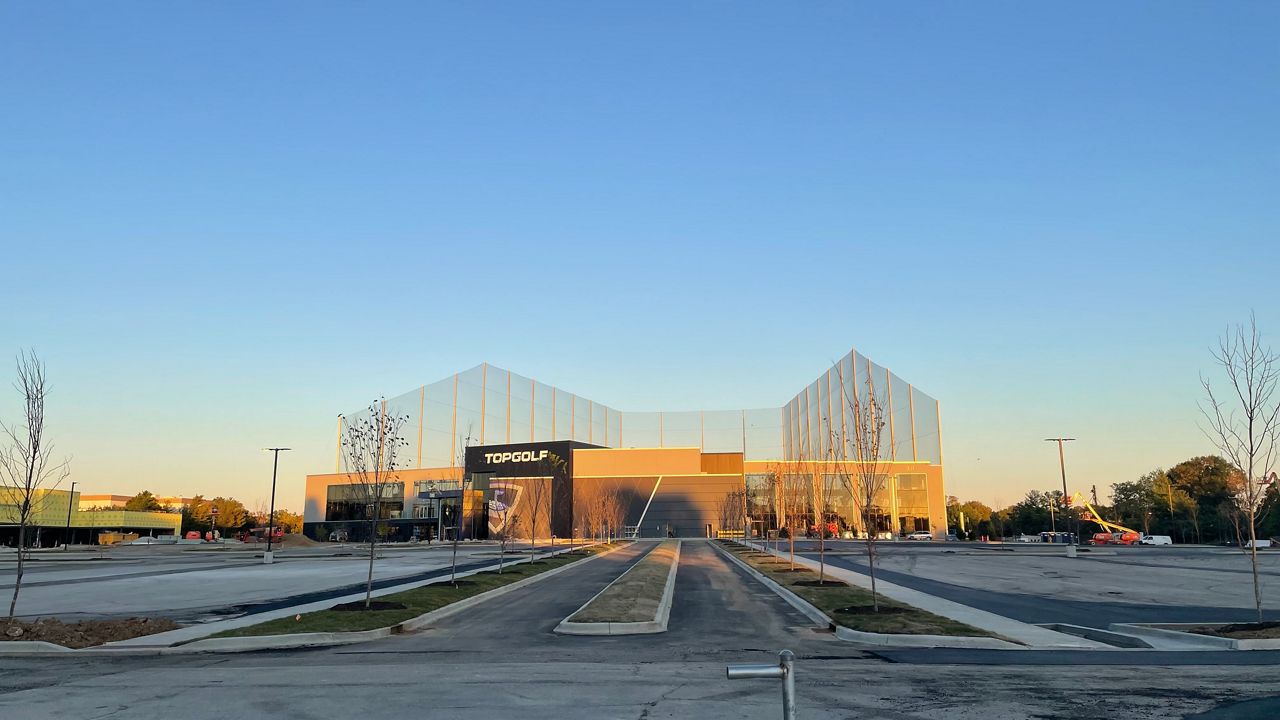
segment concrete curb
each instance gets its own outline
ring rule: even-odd
[[[837,639],[857,643],[876,646],[987,649],[1026,649],[1020,645],[995,638],[960,636],[913,635],[864,632],[841,626],[821,610],[735,556],[714,542],[717,550],[778,595],[821,627],[832,628]]]
[[[1115,623],[1108,626],[1110,631],[1135,636],[1170,641],[1203,649],[1232,650],[1269,650],[1280,649],[1280,639],[1240,639],[1205,635],[1143,624]],[[1165,625],[1179,625],[1187,627],[1198,627],[1228,623],[1186,623],[1174,624],[1170,623]]]
[[[1086,625],[1075,625],[1068,623],[1047,623],[1040,626],[1052,630],[1056,633],[1065,633],[1080,638],[1085,638],[1102,643],[1106,643],[1116,647],[1122,647],[1126,650],[1152,650],[1151,644],[1138,637],[1096,628],[1090,628]]]
[[[244,652],[271,649],[283,649],[345,645],[385,638],[395,633],[396,626],[365,631],[312,633],[299,633],[286,635],[215,638],[209,638],[192,641],[161,650],[162,654],[178,654],[208,652]]]
[[[903,603],[992,633],[998,636],[1034,649],[1115,649],[1106,644],[1057,632],[955,602],[878,579],[877,590],[881,595]],[[861,573],[828,564],[826,570],[831,576],[856,587],[870,590],[870,579]],[[818,561],[797,555],[796,562],[814,570],[818,568]],[[749,547],[780,557],[786,557],[781,553],[775,553],[766,547],[762,549],[744,542]]]
[[[1151,645],[1144,640],[1133,635],[1090,627],[1064,623],[1051,623],[1042,625],[1048,629],[1088,639],[1127,649],[1152,649]]]
[[[838,625],[835,629],[835,636],[840,640],[867,645],[908,648],[940,648],[1026,650],[1025,646],[997,638],[968,636],[917,635],[876,633],[860,631]]]
[[[625,572],[562,621],[552,631],[556,633],[570,635],[615,635],[652,634],[664,632],[668,629],[670,613],[673,601],[674,586],[680,560],[682,541],[677,538],[675,550],[662,595],[653,621],[648,621],[617,623],[605,622],[571,622],[569,619],[588,606],[616,582],[627,574]],[[656,550],[662,543],[658,543],[646,556]]]
[[[0,657],[10,656],[125,655],[161,655],[211,653],[230,653],[347,645],[385,638],[395,634],[415,631],[485,601],[555,575],[568,569],[627,547],[628,543],[577,561],[453,603],[392,626],[366,631],[320,633],[309,633],[219,638],[202,637],[161,645],[138,644],[127,646],[112,644],[76,649],[41,641],[0,641]],[[448,581],[446,577],[424,581],[390,588],[374,595],[384,595]],[[494,566],[458,573],[459,578],[494,570]],[[343,602],[344,597],[307,605],[323,604],[327,607]],[[287,616],[299,608],[284,608],[278,616]],[[552,557],[571,550],[566,548],[545,557]],[[505,568],[528,560],[504,563]],[[134,640],[146,640],[147,635]],[[260,621],[275,619],[263,617]]]

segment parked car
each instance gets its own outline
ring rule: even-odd
[[[933,536],[930,532],[924,531],[916,531],[906,536],[906,540],[925,541],[933,540]]]
[[[1166,535],[1145,535],[1140,539],[1139,543],[1143,545],[1172,545],[1173,543],[1171,537]]]
[[[329,542],[336,542],[343,543],[348,541],[348,533],[344,530],[337,530],[330,533],[328,539]]]

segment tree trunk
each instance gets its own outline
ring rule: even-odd
[[[14,588],[8,614],[9,621],[13,621],[18,597],[24,572],[24,566],[25,552],[24,548],[25,538],[26,522],[24,521],[19,524],[19,531],[18,538],[16,575]]]
[[[866,529],[866,543],[869,575],[871,582],[871,590],[873,606],[873,612],[878,613],[878,596],[876,592],[875,565],[875,555],[874,551],[875,539],[875,535],[872,529],[871,518],[869,514],[864,519],[864,526]]]
[[[376,537],[377,517],[379,509],[376,503],[373,516],[371,519],[371,526],[368,567],[366,590],[365,607],[367,611],[371,605],[371,594],[375,553]]]
[[[820,570],[819,579],[819,588],[825,584],[825,528],[821,524],[818,529],[819,539]]]
[[[535,562],[536,542],[536,523],[537,515],[536,510],[532,515],[532,519],[530,533],[530,541],[531,545],[530,556],[530,562],[531,566]]]
[[[1263,623],[1262,598],[1260,588],[1260,584],[1257,554],[1256,513],[1255,506],[1251,503],[1248,514],[1249,526],[1251,568],[1257,618],[1258,623]]]

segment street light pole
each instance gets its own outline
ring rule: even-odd
[[[268,538],[268,546],[264,556],[264,564],[269,564],[273,562],[273,555],[272,548],[275,529],[274,510],[274,505],[278,464],[278,459],[280,451],[289,451],[291,448],[279,447],[266,448],[267,451],[273,452],[273,465],[272,484],[267,532]]]
[[[68,507],[66,523],[66,535],[64,539],[64,552],[69,550],[70,538],[70,524],[73,505],[75,501],[74,491],[77,481],[72,481],[69,493]]]
[[[1063,443],[1076,440],[1075,438],[1061,437],[1056,438],[1047,438],[1046,441],[1057,442],[1059,452],[1061,476],[1062,482],[1063,502],[1068,504],[1063,506],[1068,509],[1070,501],[1067,489]],[[1069,543],[1067,549],[1067,557],[1076,557],[1076,542],[1078,542],[1079,525],[1078,520],[1075,524],[1075,537],[1070,539],[1074,541]],[[1064,517],[1064,525],[1068,528],[1068,532],[1071,532],[1071,526]]]

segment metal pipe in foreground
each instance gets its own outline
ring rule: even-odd
[[[726,666],[726,679],[782,678],[783,712],[783,720],[796,720],[794,665],[794,653],[785,649],[779,653],[779,662],[775,665],[750,664]]]

